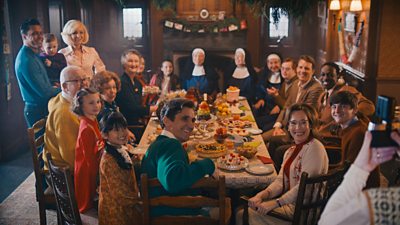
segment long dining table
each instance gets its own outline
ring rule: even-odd
[[[248,160],[249,161],[248,165],[253,167],[256,166],[264,166],[269,167],[271,172],[269,174],[257,175],[250,173],[245,169],[237,171],[230,171],[218,168],[216,160],[214,160],[220,176],[225,176],[226,184],[227,188],[237,189],[248,188],[258,186],[266,186],[271,183],[277,175],[274,165],[272,163],[268,164],[264,164],[257,156],[260,156],[266,158],[270,158],[268,151],[260,133],[256,135],[251,135],[252,142],[258,143],[256,156]],[[144,154],[153,140],[157,137],[161,130],[161,128],[157,117],[151,117],[136,149],[137,154]],[[238,103],[245,114],[240,118],[250,122],[252,128],[257,129],[258,128],[248,102],[246,99],[241,99]],[[213,135],[208,135],[210,136],[207,140],[201,139],[197,139],[192,136],[187,142],[189,158],[194,159],[198,157],[193,147],[200,143],[209,143],[214,141]],[[218,124],[214,122],[214,132]],[[234,150],[230,150],[228,153],[232,152]]]

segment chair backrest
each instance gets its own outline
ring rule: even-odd
[[[42,119],[37,122],[30,128],[27,129],[30,148],[31,150],[34,169],[34,171],[36,182],[36,195],[37,201],[42,201],[44,198],[44,190],[43,183],[44,173],[42,165],[43,165],[42,153],[42,149],[44,145],[44,131],[46,123],[46,119]],[[37,138],[35,137],[38,136]]]
[[[202,188],[206,188],[210,190],[214,190],[218,192],[218,196],[216,199],[204,196],[163,196],[151,198],[149,196],[149,190],[154,187],[160,187],[161,185],[158,179],[148,179],[147,174],[141,174],[141,191],[143,203],[143,225],[157,225],[168,224],[181,225],[188,224],[221,225],[226,223],[227,216],[229,217],[227,208],[230,208],[230,202],[226,202],[225,197],[225,177],[221,176],[218,180],[211,178],[203,178],[196,182],[191,188],[195,189]],[[204,216],[162,216],[156,217],[150,216],[150,208],[156,206],[165,206],[179,208],[190,208],[213,207],[219,207],[219,220]]]
[[[348,167],[347,162],[344,166],[334,171],[332,171],[328,174],[315,177],[308,177],[308,173],[304,172],[302,173],[299,188],[294,215],[291,223],[296,225],[301,224],[313,225],[317,223],[324,208],[331,195],[333,194],[342,181],[345,173]]]
[[[59,219],[61,224],[76,225],[81,225],[82,223],[75,197],[74,187],[71,172],[68,167],[59,167],[55,166],[50,153],[47,153],[46,155],[49,165],[49,170],[53,187],[57,205],[57,211]]]

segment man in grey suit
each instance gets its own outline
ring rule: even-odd
[[[281,145],[288,144],[290,140],[286,127],[287,122],[289,118],[287,118],[288,114],[287,113],[289,109],[293,104],[298,103],[305,103],[311,105],[317,109],[319,108],[318,104],[319,104],[318,100],[323,91],[323,88],[321,84],[313,78],[315,71],[315,62],[312,56],[304,55],[299,58],[298,64],[296,69],[298,80],[298,84],[297,93],[288,93],[289,95],[282,110],[281,111],[272,129],[262,134],[264,141],[269,142],[268,151],[269,149],[270,154],[274,161],[276,166],[280,166],[282,159],[283,154],[280,152],[275,152],[276,148]]]

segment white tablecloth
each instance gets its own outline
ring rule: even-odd
[[[275,178],[277,174],[273,165],[271,163],[266,165],[272,167],[273,173],[266,175],[254,175],[249,173],[244,170],[237,172],[232,172],[223,170],[219,170],[219,175],[225,176],[226,184],[227,187],[236,189],[243,188],[253,187],[257,185],[267,185],[271,183]],[[139,146],[140,152],[144,154],[150,144],[149,140],[149,136],[153,135],[156,133],[159,122],[154,117],[149,122],[143,135],[140,141]],[[266,146],[263,140],[261,135],[252,135],[253,141],[258,141],[262,143],[257,147],[257,155],[263,156],[270,157]],[[256,156],[248,161],[250,165],[263,164]],[[194,145],[198,143],[203,141],[197,140],[189,140],[189,146]],[[248,109],[250,109],[249,103],[245,100],[240,102],[242,105]],[[246,117],[249,116],[254,120],[251,110],[245,110]],[[257,128],[256,122],[252,122],[252,128]],[[205,142],[209,142],[213,140],[211,139],[209,140],[203,140]]]

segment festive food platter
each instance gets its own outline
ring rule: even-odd
[[[214,143],[209,143],[205,144],[197,144],[195,149],[198,155],[199,156],[205,158],[217,158],[226,154],[226,150],[225,146],[220,144]]]
[[[239,128],[229,128],[228,130],[228,134],[235,135],[239,135],[245,137],[250,135],[250,132],[245,129]]]
[[[218,158],[217,161],[217,167],[224,170],[235,171],[241,170],[245,168],[249,165],[249,163],[248,159],[244,157],[237,154],[231,153],[226,155],[225,155]]]

